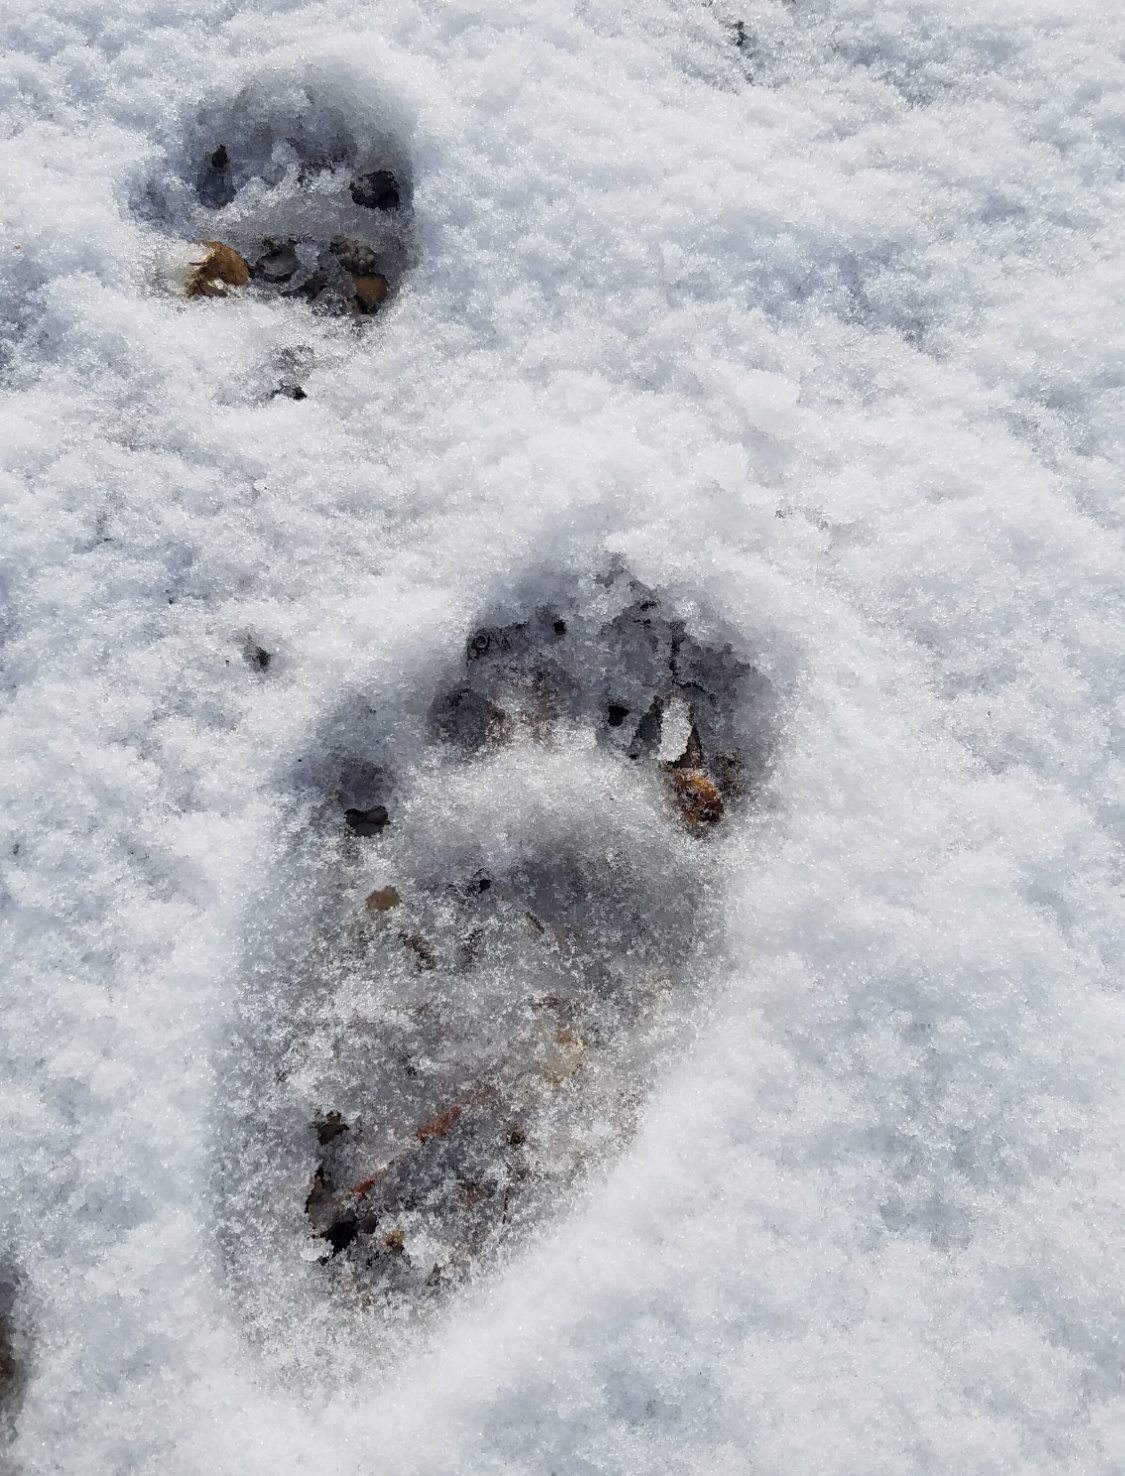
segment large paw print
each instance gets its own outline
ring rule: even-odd
[[[338,887],[356,900],[332,911],[339,935],[319,941],[292,1000],[271,1096],[272,1140],[297,1190],[274,1252],[318,1264],[324,1292],[350,1287],[358,1302],[395,1314],[432,1304],[559,1206],[585,1172],[626,1141],[655,1071],[684,1029],[716,919],[709,895],[716,846],[760,785],[770,743],[769,684],[727,644],[699,640],[666,600],[615,569],[469,631],[462,658],[429,704],[418,753],[395,752],[393,719],[378,719],[335,767],[334,814],[343,839]],[[295,1166],[304,1152],[307,1176],[299,1189]]]

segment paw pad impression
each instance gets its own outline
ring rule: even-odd
[[[338,108],[317,105],[307,93],[288,105],[272,104],[250,88],[237,102],[201,120],[185,144],[186,168],[182,176],[152,191],[145,208],[189,243],[173,251],[169,272],[188,297],[230,297],[244,292],[257,297],[281,297],[310,305],[317,313],[358,318],[379,312],[405,271],[409,251],[410,195],[403,153],[391,137],[369,138],[362,146]]]

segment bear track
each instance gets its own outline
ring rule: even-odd
[[[626,1143],[660,1064],[674,1054],[697,1007],[711,941],[721,923],[712,897],[715,849],[761,783],[770,748],[770,686],[728,643],[698,640],[667,602],[617,567],[468,631],[463,656],[427,705],[420,753],[406,754],[394,720],[375,703],[342,715],[304,781],[325,796],[309,844],[335,846],[332,866],[314,865],[318,894],[294,910],[289,946],[305,956],[262,960],[272,1038],[243,1063],[247,1117],[226,1157],[230,1255],[240,1264],[269,1249],[264,1264],[303,1262],[306,1306],[327,1295],[395,1325],[432,1307],[569,1203],[576,1183]],[[258,1280],[256,1321],[270,1320],[269,1292]]]

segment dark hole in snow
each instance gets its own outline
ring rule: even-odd
[[[351,1245],[359,1233],[359,1224],[355,1218],[349,1216],[335,1222],[324,1233],[323,1238],[327,1240],[331,1246],[333,1255],[337,1255]]]
[[[349,1130],[349,1124],[345,1121],[340,1113],[332,1111],[320,1118],[313,1124],[320,1144],[325,1145]]]
[[[397,182],[391,172],[384,170],[377,170],[353,180],[350,187],[351,196],[354,202],[361,207],[386,211],[397,208],[400,200]]]
[[[661,742],[663,709],[661,700],[657,696],[639,722],[628,753],[630,758],[649,757],[657,751]]]
[[[608,708],[608,720],[609,726],[616,728],[621,726],[629,711],[627,707],[615,704],[610,704]]]
[[[345,811],[345,818],[348,825],[355,834],[365,837],[378,836],[389,822],[388,811],[384,805],[379,804],[365,810],[349,808]]]
[[[229,157],[225,145],[220,144],[210,156],[210,163],[213,169],[223,169],[227,167],[229,163]]]

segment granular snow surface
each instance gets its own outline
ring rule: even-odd
[[[24,1476],[471,1476],[1109,1474],[1125,1467],[1125,1012],[1121,992],[1125,818],[1125,13],[1107,0],[443,0],[257,0],[8,0],[0,26],[0,909],[5,967],[0,1079],[0,1469]],[[408,1115],[417,1066],[390,1061],[396,1029],[450,1082],[517,1049],[512,1090],[551,1145],[525,1227],[481,1248],[441,1296],[365,1281],[354,1245],[330,1257],[304,1220],[320,1111],[396,1112],[423,1142],[486,1098],[462,1095],[431,1130]],[[391,298],[361,325],[261,293],[183,300],[168,265],[192,240],[356,228],[347,170],[393,171],[400,193]],[[624,634],[650,591],[664,632],[687,631],[720,727],[741,722],[750,783],[707,837],[677,830],[658,777],[690,723],[637,763],[593,724],[604,694],[637,717],[652,686]],[[555,1003],[547,1038],[516,996],[545,926],[495,884],[495,918],[528,921],[435,1006],[460,916],[442,889],[479,866],[557,899],[576,958],[625,991],[606,1052]],[[570,640],[565,732],[528,709],[500,744],[442,712],[495,712],[465,641],[480,627]],[[421,920],[381,973],[353,936],[367,890],[394,884]],[[446,1222],[436,1201],[380,1264],[419,1268]],[[344,826],[380,800],[391,813],[386,837]],[[232,155],[230,188],[205,173],[220,144]]]

